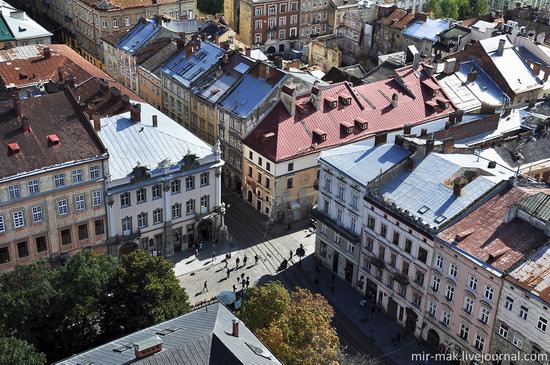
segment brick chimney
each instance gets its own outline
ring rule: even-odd
[[[538,76],[541,70],[542,64],[539,62],[535,62],[533,66],[533,70],[534,74]]]
[[[461,196],[461,191],[463,187],[461,183],[459,182],[455,182],[453,185],[453,194],[456,196]]]
[[[420,136],[423,137],[427,135],[427,128],[422,128],[421,131]]]
[[[478,72],[475,70],[470,70],[467,76],[467,81],[468,83],[475,82],[477,80]]]
[[[408,135],[410,135],[412,131],[412,125],[410,124],[405,124],[403,128],[403,134]]]
[[[250,47],[246,47],[245,50],[245,55],[249,57],[251,56],[251,49]]]
[[[152,126],[155,128],[159,127],[158,126],[158,117],[157,115],[153,115],[152,118]]]
[[[99,131],[101,131],[101,123],[99,114],[95,113],[92,117],[94,130]]]
[[[51,49],[49,47],[45,47],[43,50],[43,58],[46,59],[50,59],[51,57]]]
[[[141,104],[137,103],[130,105],[130,110],[131,118],[134,122],[139,123],[141,120]]]
[[[296,91],[294,87],[291,87],[284,85],[281,90],[281,95],[280,93],[281,100],[290,115],[293,116],[295,115],[296,103]]]
[[[397,93],[394,93],[392,96],[391,102],[392,108],[396,108],[398,105],[398,99],[399,97]]]
[[[58,77],[58,81],[59,83],[63,82],[63,69],[62,67],[58,67],[57,69]]]
[[[233,319],[232,322],[232,335],[235,337],[239,337],[239,320],[237,319]]]
[[[375,139],[374,144],[376,146],[384,144],[387,142],[387,133],[385,132],[381,133],[379,133],[375,135]]]
[[[28,122],[28,117],[24,115],[18,118],[19,122],[20,120],[21,130],[23,133],[28,133],[32,132],[32,128],[30,126]]]
[[[259,78],[263,79],[267,79],[268,75],[268,69],[267,69],[269,66],[263,62],[260,62],[258,68],[259,66]]]
[[[445,154],[449,154],[453,152],[454,148],[454,138],[448,138],[443,141],[443,153]]]
[[[435,142],[433,139],[428,139],[426,142],[426,154],[428,154],[432,152],[434,148]]]

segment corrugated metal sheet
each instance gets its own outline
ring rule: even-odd
[[[550,222],[550,195],[543,192],[538,193],[527,198],[521,200],[515,204],[518,208],[524,211],[535,218],[540,220],[544,222]]]
[[[150,39],[158,32],[163,28],[153,19],[149,20],[146,20],[145,23],[140,22],[133,27],[127,35],[120,39],[117,44],[117,48],[121,49],[130,54],[133,54],[137,51]]]

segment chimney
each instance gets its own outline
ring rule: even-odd
[[[455,113],[455,121],[457,124],[462,122],[464,113],[464,110],[457,110]]]
[[[259,65],[259,78],[263,79],[267,79],[268,73],[267,67],[268,67],[264,62],[260,62]]]
[[[406,165],[407,169],[412,170],[414,170],[415,164],[415,162],[413,158],[409,157],[407,160]]]
[[[75,82],[76,80],[74,76],[69,76],[67,80],[67,84],[70,89],[74,89],[75,87]]]
[[[416,52],[413,53],[413,70],[417,70],[420,64],[420,53],[415,47]]]
[[[428,139],[426,142],[426,154],[430,154],[433,151],[435,142],[433,139]]]
[[[99,80],[100,84],[100,90],[103,94],[107,92],[109,90],[109,86],[108,81],[104,79],[101,79]]]
[[[311,103],[317,111],[318,109],[319,111],[321,102],[322,97],[322,93],[321,89],[316,86],[313,86],[311,89],[310,100]]]
[[[385,133],[380,133],[375,135],[375,139],[374,144],[376,146],[384,144],[387,142],[387,132],[383,132]]]
[[[391,104],[393,108],[396,108],[398,104],[398,94],[396,93],[395,92],[392,96]]]
[[[157,115],[153,115],[152,118],[152,124],[154,128],[157,128],[158,126],[158,117]]]
[[[202,33],[201,32],[200,37],[202,41],[206,41],[207,40],[207,36],[206,33]]]
[[[18,95],[14,93],[13,98],[13,108],[15,112],[17,118],[20,118],[22,114],[21,109],[21,102]]]
[[[543,81],[546,82],[548,79],[550,75],[550,66],[546,66],[544,73]]]
[[[58,77],[58,81],[59,83],[63,82],[63,69],[62,67],[58,67],[57,69]]]
[[[19,120],[21,125],[21,129],[23,133],[28,133],[32,132],[32,129],[28,123],[28,117],[26,116],[21,116],[21,117],[17,119]]]
[[[454,138],[448,138],[443,141],[443,153],[445,154],[449,154],[453,152],[454,146]]]
[[[412,125],[410,124],[405,124],[403,128],[403,134],[408,135],[410,135],[412,131]]]
[[[453,185],[453,194],[456,196],[461,196],[461,191],[463,187],[461,183],[459,182],[455,182]]]
[[[87,116],[92,116],[95,112],[96,108],[94,103],[88,103],[86,107],[86,113],[89,115]]]
[[[46,59],[50,59],[51,57],[51,49],[49,47],[45,47],[43,50],[43,58]]]
[[[467,78],[467,82],[469,83],[473,82],[477,80],[478,72],[475,70],[473,69],[468,73]]]
[[[220,42],[220,35],[217,33],[215,34],[214,43],[219,46]]]
[[[246,47],[245,50],[245,55],[248,57],[252,56],[251,55],[251,49],[250,47]]]
[[[541,70],[542,64],[539,62],[535,62],[533,66],[533,70],[534,74],[538,76]]]
[[[99,113],[98,115],[97,113],[92,116],[93,122],[94,130],[99,131],[101,131],[101,123]]]
[[[175,41],[177,48],[177,50],[183,49],[185,46],[185,41],[181,39],[176,39]]]
[[[239,320],[237,319],[233,319],[232,322],[232,335],[235,337],[239,337]]]
[[[139,123],[141,120],[141,104],[137,103],[133,104],[130,104],[130,112],[131,118],[135,123]]]
[[[290,86],[283,85],[280,96],[283,103],[288,112],[291,116],[295,116],[296,102],[296,91],[294,87],[288,87]]]
[[[404,141],[404,136],[402,135],[399,135],[395,136],[394,144],[400,147],[403,147]]]
[[[197,46],[196,40],[192,39],[192,40],[188,42],[185,46],[185,54],[186,54],[185,58],[187,59],[191,58],[191,57],[196,50]]]
[[[504,48],[506,41],[505,39],[501,39],[500,38],[498,47],[497,52],[498,55],[501,56],[503,55]]]
[[[422,128],[421,131],[420,136],[423,137],[427,135],[427,128]]]
[[[227,51],[226,54],[225,52],[222,60],[223,64],[227,64],[229,63],[229,59]]]

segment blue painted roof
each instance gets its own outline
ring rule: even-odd
[[[425,22],[420,21],[416,21],[411,24],[404,30],[403,29],[403,34],[410,37],[420,39],[427,39],[433,41],[437,40],[437,35],[443,31],[449,28],[449,24],[448,20],[427,18]]]
[[[145,22],[146,23],[139,22],[131,29],[129,33],[119,40],[117,44],[117,48],[121,49],[128,53],[133,54],[138,50],[151,38],[159,31],[163,28],[157,24],[156,20],[152,19]]]
[[[184,49],[167,62],[161,70],[162,73],[187,87],[189,87],[192,82],[196,80],[218,62],[225,52],[223,49],[209,42],[201,42],[201,48],[194,52],[189,59],[185,59],[186,53]]]
[[[386,171],[410,155],[408,150],[393,144],[386,144],[377,146],[373,146],[373,140],[362,141],[320,152],[319,160],[332,166],[353,179],[357,182],[365,186],[380,174]]]
[[[460,69],[456,74],[459,79],[466,84],[468,88],[472,91],[477,98],[481,101],[491,105],[497,105],[504,104],[510,99],[489,75],[485,71],[481,66],[480,61],[470,60],[460,64]],[[473,69],[477,72],[477,79],[473,82],[467,83],[468,73]]]

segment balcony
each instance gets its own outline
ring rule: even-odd
[[[401,285],[405,285],[409,284],[409,280],[408,276],[403,274],[399,272],[395,273],[394,274],[394,280],[398,282]]]
[[[311,217],[315,218],[332,229],[350,242],[356,244],[360,242],[361,238],[359,234],[355,232],[351,231],[347,228],[334,221],[334,220],[325,213],[321,211],[317,208],[313,208],[311,212]]]
[[[380,269],[384,268],[385,266],[385,261],[378,257],[372,256],[367,258],[369,259],[369,260],[372,265]]]

